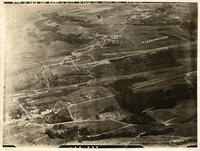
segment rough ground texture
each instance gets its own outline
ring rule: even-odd
[[[7,37],[11,42],[7,45],[5,74],[4,127],[4,145],[11,145],[22,146],[26,145],[37,146],[43,145],[50,146],[57,146],[71,144],[99,144],[130,145],[138,144],[145,147],[154,146],[167,146],[180,147],[195,146],[197,142],[197,5],[193,3],[113,3],[89,3],[85,4],[72,4],[47,6],[43,5],[21,5],[7,6]]]

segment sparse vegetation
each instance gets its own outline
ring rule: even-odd
[[[168,136],[173,138],[189,136],[196,137],[195,129],[197,124],[196,106],[197,96],[197,77],[196,73],[197,67],[197,5],[193,3],[136,3],[128,5],[119,3],[99,4],[92,3],[91,5],[80,5],[72,4],[61,7],[60,5],[43,9],[36,6],[33,10],[16,8],[14,15],[9,16],[11,20],[15,16],[16,26],[8,25],[8,36],[13,38],[12,45],[15,50],[9,56],[15,64],[6,68],[5,90],[7,103],[19,103],[10,109],[5,102],[5,110],[9,110],[9,120],[5,127],[7,134],[3,137],[6,144],[19,144],[24,143],[33,145],[42,143],[46,145],[51,142],[57,145],[71,143],[70,141],[98,140],[97,143],[106,138],[113,138],[105,142],[116,140],[121,143],[116,137],[130,137],[130,143],[140,143],[145,140],[147,145],[149,140],[152,146]],[[165,140],[163,144],[171,145],[169,140]],[[14,34],[9,32],[11,26]],[[15,29],[18,25],[22,29]],[[187,129],[192,129],[191,134]],[[155,140],[150,139],[156,136]],[[21,17],[22,12],[25,17]],[[16,18],[20,17],[20,22]]]

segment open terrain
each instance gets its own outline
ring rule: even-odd
[[[21,146],[25,145],[38,146],[42,145],[49,146],[57,146],[73,144],[139,145],[146,147],[151,146],[165,146],[186,147],[191,145],[195,146],[197,142],[197,5],[192,3],[90,3],[85,4],[47,5],[7,5],[7,38],[10,42],[6,44],[4,114],[4,145],[10,145]],[[12,24],[13,20],[17,23]]]

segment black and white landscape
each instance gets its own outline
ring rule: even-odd
[[[19,146],[51,146],[58,147],[62,145],[126,145],[140,145],[144,147],[156,146],[185,147],[197,145],[197,3],[71,3],[67,4],[5,4],[6,15],[5,48],[5,83],[3,144]]]

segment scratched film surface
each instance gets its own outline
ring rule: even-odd
[[[5,65],[5,88],[4,111],[4,130],[3,141],[4,145],[27,146],[37,146],[41,145],[57,147],[64,144],[128,145],[139,144],[145,147],[162,145],[174,147],[196,145],[197,141],[197,3],[93,3],[52,5],[42,4],[38,5],[34,4],[22,5],[6,4]]]

